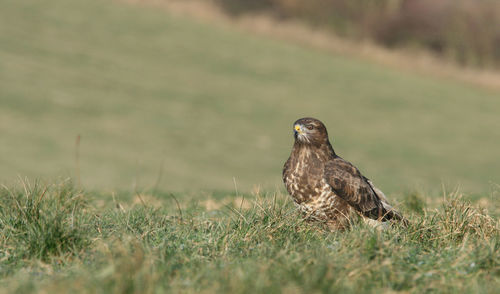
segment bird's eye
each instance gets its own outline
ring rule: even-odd
[[[306,125],[306,127],[308,130],[312,130],[314,127],[311,125]]]

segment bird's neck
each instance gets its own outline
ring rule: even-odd
[[[303,142],[299,140],[295,140],[294,146],[293,150],[296,150],[296,152],[300,153],[304,152],[309,153],[313,153],[325,156],[326,157],[337,157],[337,156],[332,146],[328,140],[325,142],[318,144],[306,142]]]

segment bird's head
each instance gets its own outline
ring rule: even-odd
[[[293,124],[295,141],[304,144],[308,144],[320,146],[328,143],[328,134],[325,126],[322,122],[317,119],[308,117],[299,119]]]

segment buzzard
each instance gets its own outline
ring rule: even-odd
[[[392,220],[400,220],[406,223],[405,219],[389,205],[387,199],[383,193],[373,185],[369,179],[363,176],[357,168],[337,155],[329,141],[325,125],[320,121],[314,118],[301,118],[294,123],[294,134],[295,140],[291,154],[284,166],[283,173],[283,181],[296,206],[302,211],[307,220],[323,222],[332,230],[345,229],[350,223],[351,218],[356,214],[360,215],[370,223],[377,223]]]

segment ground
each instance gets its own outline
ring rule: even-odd
[[[192,293],[309,293],[313,292],[382,293],[399,291],[417,293],[426,291],[476,293],[494,293],[500,285],[499,222],[488,215],[499,213],[481,209],[453,193],[436,201],[441,204],[433,208],[416,195],[408,195],[401,209],[412,223],[406,228],[396,225],[384,231],[375,230],[357,221],[349,231],[332,233],[319,226],[304,222],[285,194],[232,194],[217,193],[206,195],[170,194],[149,192],[108,194],[78,191],[67,179],[48,185],[23,182],[18,187],[2,188],[0,197],[1,251],[1,288],[3,293],[53,292],[60,293],[153,293],[166,291]]]

